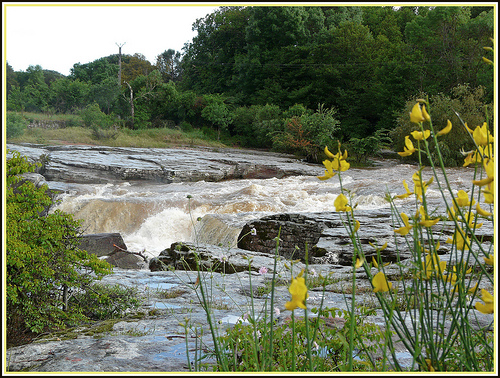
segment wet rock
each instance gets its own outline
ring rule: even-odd
[[[195,271],[199,268],[202,271],[211,271],[219,273],[231,274],[239,272],[248,272],[249,270],[257,272],[264,266],[268,272],[274,271],[274,256],[265,253],[253,252],[236,248],[224,248],[208,244],[204,244],[184,243],[176,242],[160,253],[158,257],[151,259],[149,263],[149,268],[151,271],[178,270],[188,270]],[[283,261],[278,261],[277,265],[279,269],[283,269]]]
[[[333,212],[320,212],[322,213],[278,214],[272,215],[248,222],[243,228],[239,237],[238,248],[272,254],[276,246],[276,239],[279,233],[279,252],[282,257],[305,260],[306,242],[308,249],[309,263],[325,262],[343,265],[352,265],[353,248],[351,238],[344,224],[347,220],[345,213]],[[394,239],[394,229],[391,216],[390,209],[378,209],[356,212],[356,218],[360,224],[358,233],[360,242],[367,257],[376,256],[376,250],[368,244],[371,243],[380,247],[387,241],[387,248],[381,252],[382,260],[386,262],[395,262],[398,258],[405,259],[412,256],[402,250],[397,251]],[[255,229],[255,235],[250,234],[251,229]]]
[[[120,250],[127,250],[127,247],[120,233],[99,233],[97,234],[88,234],[80,236],[80,243],[79,248],[97,256],[102,257],[110,264],[117,267],[127,269],[140,269],[144,267],[145,263],[141,257]]]
[[[7,371],[54,372],[189,372],[188,353],[190,362],[194,361],[196,344],[200,349],[202,331],[204,352],[213,350],[207,316],[200,302],[200,285],[195,284],[198,277],[202,278],[201,283],[210,297],[213,323],[221,336],[227,328],[244,321],[244,314],[251,314],[252,304],[257,316],[262,316],[264,309],[270,314],[270,295],[261,289],[267,287],[273,275],[244,272],[229,274],[180,270],[151,272],[147,270],[127,270],[115,268],[114,273],[101,279],[103,284],[116,284],[136,288],[143,299],[143,305],[136,317],[133,313],[121,319],[114,319],[105,327],[101,327],[101,323],[80,326],[75,329],[42,336],[34,343],[10,348],[6,351]],[[335,278],[325,287],[311,287],[306,305],[311,309],[320,306],[347,310],[351,307],[352,296],[348,290],[352,285],[352,268],[328,264],[309,265],[309,272]],[[296,276],[305,265],[298,263],[292,266],[293,271],[286,269],[277,271],[274,295],[274,307],[279,309],[281,314],[276,316],[277,324],[285,324],[292,313],[285,309],[285,303],[291,298],[287,288],[291,275]],[[371,285],[366,277],[357,273],[355,282],[360,291],[356,294],[356,304],[373,307],[375,297],[371,290],[364,290]],[[468,313],[470,325],[475,328],[483,328],[487,331],[493,331],[493,314],[485,315],[473,310]],[[362,319],[366,323],[371,322],[383,328],[386,324],[382,310],[376,306],[373,312]],[[403,318],[409,330],[415,329],[417,322],[408,312]],[[303,317],[305,313],[300,307],[294,313],[297,318]],[[342,326],[342,319],[336,324],[326,324],[326,326]],[[187,334],[181,323],[188,324]],[[395,273],[399,269],[395,266],[389,269]],[[445,325],[446,331],[452,321],[448,320]],[[105,332],[95,332],[99,328],[106,328]],[[406,349],[402,348],[397,350],[403,355]],[[316,316],[310,310],[307,316]],[[214,362],[208,358],[202,362]]]

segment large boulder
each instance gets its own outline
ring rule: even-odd
[[[141,269],[144,265],[144,260],[139,257],[139,256],[122,251],[128,249],[120,233],[99,233],[97,234],[92,234],[82,235],[80,238],[80,244],[79,248],[85,250],[90,253],[102,258],[112,265],[124,269]]]
[[[352,265],[353,249],[351,238],[344,224],[347,220],[345,213],[333,212],[322,212],[320,213],[305,213],[295,214],[291,213],[270,215],[247,223],[243,228],[239,237],[238,248],[270,254],[275,254],[276,239],[279,234],[279,255],[289,259],[299,259],[305,262],[307,244],[309,263],[329,263],[341,265]],[[400,259],[405,259],[410,257],[409,253],[397,249],[395,243],[393,222],[391,216],[390,209],[378,209],[374,210],[366,210],[356,213],[356,218],[361,224],[358,232],[359,240],[367,257],[376,256],[376,249],[370,246],[369,242],[380,247],[387,241],[387,247],[381,252],[382,260],[386,262],[394,262],[398,260],[398,253]],[[401,238],[401,243],[405,242]]]
[[[277,214],[250,221],[245,224],[238,238],[238,248],[274,255],[276,246],[276,239],[279,234],[279,255],[289,259],[299,259],[305,262],[306,242],[310,264],[325,263],[348,266],[352,265],[354,249],[352,239],[345,225],[347,219],[345,213],[333,212],[320,212],[322,213]],[[412,257],[412,253],[405,238],[395,233],[394,229],[401,226],[395,223],[389,207],[355,212],[355,218],[360,224],[356,238],[369,262],[377,255],[377,249],[373,246],[382,247],[386,242],[388,246],[379,252],[383,263],[402,261]],[[441,242],[438,252],[443,259],[453,265],[457,263],[450,254],[451,244],[445,243],[447,239],[453,237],[454,227],[450,221],[446,224],[440,222],[431,228],[433,233]],[[483,226],[474,232],[481,242],[486,251],[492,245],[494,232],[491,222],[484,222]],[[467,264],[476,266],[477,262],[472,253]]]
[[[222,248],[214,245],[206,244],[183,243],[177,242],[171,245],[171,247],[164,250],[156,258],[152,258],[149,262],[149,269],[152,271],[173,270],[188,270],[197,271],[199,266],[200,271],[209,271],[228,274],[247,271],[259,272],[262,267],[266,268],[268,272],[273,272],[275,261],[274,256],[263,253],[247,251],[236,248]],[[276,270],[282,270],[286,261],[280,259],[276,264]]]

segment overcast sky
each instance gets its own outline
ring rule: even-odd
[[[150,3],[149,7],[141,3],[122,3],[110,3],[106,6],[89,3],[68,3],[64,6],[59,3],[46,3],[42,6],[27,3],[2,3],[4,14],[6,48],[3,52],[7,61],[15,71],[24,71],[31,65],[40,65],[43,69],[52,70],[68,75],[75,63],[87,63],[103,57],[118,53],[118,44],[123,44],[122,54],[132,55],[136,53],[142,54],[154,65],[157,55],[170,48],[180,52],[186,42],[190,42],[197,33],[192,31],[192,25],[198,18],[203,18],[218,8],[217,2],[209,3]]]

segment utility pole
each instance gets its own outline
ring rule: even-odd
[[[119,64],[118,81],[118,86],[121,87],[121,49],[125,42],[120,45],[118,43],[114,43],[119,47]]]

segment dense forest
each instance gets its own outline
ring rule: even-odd
[[[158,55],[152,64],[142,54],[126,55],[114,54],[85,64],[75,63],[68,77],[38,66],[29,66],[26,71],[15,71],[7,64],[7,111],[81,114],[84,126],[106,129],[114,127],[137,129],[175,127],[185,130],[199,129],[234,145],[296,153],[313,160],[320,160],[323,145],[335,146],[337,140],[351,146],[353,152],[362,155],[378,149],[381,143],[391,140],[392,147],[400,150],[409,125],[406,120],[409,106],[416,98],[428,96],[434,106],[434,119],[446,125],[447,118],[459,127],[455,111],[474,128],[485,120],[485,106],[492,120],[493,87],[493,66],[485,63],[483,57],[493,60],[493,54],[484,47],[491,47],[494,34],[494,7],[438,6],[434,7],[342,6],[224,6],[192,24],[197,34],[180,52],[169,49]],[[450,162],[461,157],[454,143],[467,143],[457,126],[447,139]]]

